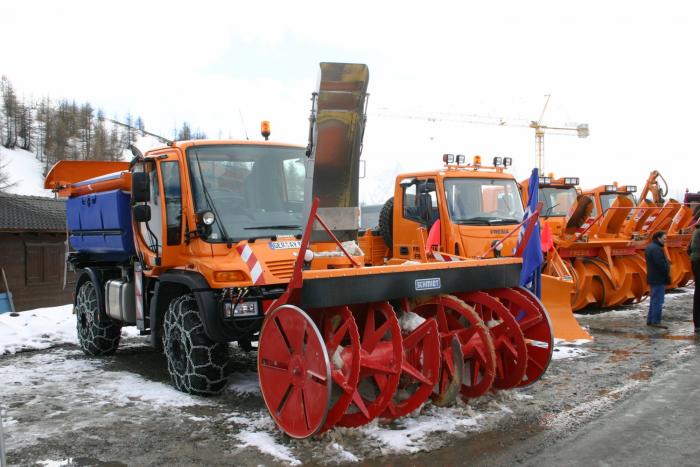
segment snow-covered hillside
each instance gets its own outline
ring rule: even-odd
[[[52,197],[52,191],[43,189],[43,172],[44,168],[42,162],[37,159],[34,154],[28,151],[20,149],[15,149],[11,150],[0,146],[0,163],[5,164],[5,170],[11,183],[16,184],[5,191],[13,194]]]
[[[50,197],[54,196],[52,192],[43,188],[44,181],[45,165],[31,152],[17,148],[11,150],[0,145],[0,163],[5,164],[5,170],[8,175],[10,183],[16,184],[6,190],[8,193],[24,195]],[[137,139],[135,145],[144,153],[152,148],[164,145],[158,140],[150,136],[144,136]],[[126,161],[130,160],[132,156],[129,150],[125,150],[121,158]]]

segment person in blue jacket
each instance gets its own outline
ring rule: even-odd
[[[700,336],[700,287],[698,284],[700,277],[700,222],[695,223],[695,230],[688,248],[688,253],[690,257],[695,282],[693,308],[694,332]]]
[[[664,252],[664,246],[666,238],[666,232],[662,231],[658,231],[653,234],[652,241],[646,248],[645,253],[647,269],[647,279],[650,289],[650,299],[649,310],[647,318],[647,325],[668,330],[668,326],[662,325],[661,322],[665,290],[666,285],[670,283],[670,264]]]

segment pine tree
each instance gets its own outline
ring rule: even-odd
[[[79,108],[78,126],[82,150],[82,159],[90,159],[92,151],[93,131],[93,113],[94,111],[92,107],[89,103],[85,103]]]
[[[192,139],[192,132],[190,127],[188,123],[187,122],[183,122],[183,124],[177,135],[176,139],[180,141],[184,140],[188,140]]]
[[[21,140],[21,148],[28,151],[31,151],[34,141],[34,119],[32,113],[32,107],[23,101],[19,107],[19,120],[18,135]]]
[[[97,113],[97,118],[93,125],[94,141],[91,159],[96,160],[107,160],[107,135],[104,123],[104,113],[100,108]]]
[[[17,143],[17,130],[16,126],[17,120],[17,101],[13,86],[6,76],[2,76],[0,79],[0,90],[2,94],[3,109],[3,115],[5,123],[3,130],[4,130],[4,134],[0,143],[4,146],[11,149],[15,147]]]
[[[138,116],[135,123],[136,128],[141,132],[141,136],[144,136],[145,126],[143,119],[139,116]]]

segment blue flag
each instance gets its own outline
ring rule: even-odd
[[[541,266],[544,262],[541,246],[539,222],[535,222],[534,227],[522,254],[523,260],[522,268],[520,278],[520,285],[527,288],[541,299]],[[535,213],[538,204],[539,178],[538,169],[534,168],[530,178],[528,190],[528,205],[525,211],[523,220],[527,219]],[[520,229],[519,235],[518,246],[523,240],[524,234],[530,223],[526,221]]]

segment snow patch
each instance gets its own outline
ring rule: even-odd
[[[205,399],[183,393],[166,384],[147,380],[139,376],[124,372],[105,372],[103,380],[96,385],[86,388],[86,393],[93,394],[96,398],[95,404],[106,404],[124,406],[134,403],[143,403],[155,409],[170,407],[185,407],[197,405],[211,405]]]
[[[0,379],[7,388],[18,387],[31,387],[38,394],[45,390],[51,392],[58,388],[69,387],[77,381],[81,381],[83,390],[75,402],[102,405],[125,406],[131,404],[141,404],[156,410],[168,407],[182,407],[211,404],[204,399],[182,393],[167,384],[147,380],[142,377],[123,371],[106,371],[100,361],[86,359],[80,351],[57,350],[52,352],[33,355],[16,363],[0,366]],[[37,372],[37,368],[52,368],[46,372]],[[78,394],[66,394],[67,397],[76,397]]]
[[[48,197],[54,198],[52,191],[43,188],[44,178],[43,176],[44,164],[36,158],[33,153],[22,149],[8,149],[0,146],[0,161],[7,164],[6,169],[10,183],[16,184],[6,190],[8,193],[15,194]]]
[[[364,252],[355,241],[347,241],[341,243],[342,246],[347,252],[350,256],[363,256]],[[335,250],[324,251],[314,252],[314,256],[319,257],[341,257],[345,255],[337,245]]]
[[[360,461],[360,459],[349,451],[345,450],[343,446],[336,442],[332,442],[326,449],[326,453],[333,459],[338,462],[347,462],[356,463]]]
[[[552,360],[558,360],[570,358],[580,358],[588,355],[590,353],[588,351],[579,347],[566,345],[555,345],[552,355]]]
[[[64,344],[77,344],[76,320],[73,314],[73,305],[69,304],[55,307],[43,308],[19,312],[17,316],[13,316],[9,313],[0,314],[0,355],[7,354],[13,354],[20,351],[29,350],[40,350]],[[138,328],[132,327],[122,327],[122,338],[128,338],[140,336]]]
[[[226,417],[227,422],[245,426],[243,430],[234,436],[241,442],[238,446],[240,448],[253,447],[264,453],[290,465],[300,465],[301,461],[294,457],[290,449],[277,441],[276,438],[280,433],[276,428],[272,420],[266,412],[260,412],[244,416],[236,412],[234,412]],[[270,433],[275,429],[275,434]]]
[[[229,374],[227,392],[245,395],[252,394],[257,395],[261,394],[259,385],[258,374],[255,372],[240,372]]]
[[[68,466],[73,465],[73,460],[74,459],[70,458],[69,459],[59,460],[57,461],[53,460],[49,460],[37,461],[36,464],[45,467],[57,467]]]
[[[439,408],[430,405],[423,413],[413,417],[404,417],[387,426],[381,426],[375,421],[359,429],[367,436],[378,441],[383,445],[382,454],[393,453],[414,453],[430,449],[432,442],[429,437],[437,433],[461,433],[466,430],[474,430],[479,426],[477,421],[480,416],[470,416],[471,409],[467,406],[463,407]]]
[[[295,458],[287,447],[278,444],[270,434],[263,432],[249,432],[245,431],[236,435],[238,439],[242,441],[241,447],[246,447],[250,446],[256,448],[263,453],[287,463],[292,466],[301,465],[301,461]]]
[[[405,333],[411,333],[427,320],[413,312],[408,312],[403,312],[399,319],[399,323],[401,330]]]
[[[20,312],[18,316],[13,316],[9,313],[0,314],[0,355],[8,353],[13,354],[21,350],[38,349],[45,349],[49,347],[66,343],[77,344],[76,325],[75,318],[72,313],[73,305],[65,305],[57,307],[43,308]]]

